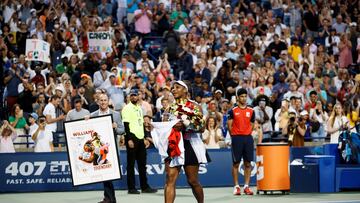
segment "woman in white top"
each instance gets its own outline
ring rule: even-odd
[[[13,142],[17,136],[17,135],[16,131],[14,127],[10,125],[8,121],[4,120],[3,123],[2,127],[0,129],[0,153],[15,153],[15,149],[13,143]]]
[[[338,139],[340,134],[341,129],[345,126],[349,126],[349,122],[346,116],[344,116],[342,107],[340,103],[336,103],[332,112],[327,123],[327,130],[330,135],[330,143],[338,143]]]
[[[217,119],[211,116],[209,117],[208,118],[206,124],[206,128],[202,135],[203,141],[205,144],[206,148],[211,149],[219,149],[220,147],[220,141],[223,141],[222,131],[221,130],[217,124]]]
[[[311,108],[310,111],[310,119],[312,119],[314,121],[318,121],[320,125],[319,130],[315,132],[312,132],[311,135],[313,137],[325,137],[326,135],[326,124],[329,118],[327,112],[323,111],[323,109],[321,101],[317,101],[316,106],[315,108]],[[314,140],[315,142],[319,141],[323,141],[323,139],[320,140],[316,139]]]

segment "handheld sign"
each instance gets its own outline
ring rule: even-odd
[[[46,63],[50,63],[50,44],[45,41],[37,39],[27,39],[26,42],[26,60],[29,61],[41,61]]]
[[[92,52],[112,52],[112,48],[111,47],[112,45],[111,36],[110,32],[88,32],[88,35],[87,35],[89,43],[89,51]]]

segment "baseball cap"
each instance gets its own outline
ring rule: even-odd
[[[131,96],[132,95],[136,95],[137,97],[138,93],[138,89],[131,89],[129,95]]]
[[[352,26],[356,27],[357,25],[357,23],[355,22],[351,22],[353,23],[350,23],[351,28]]]
[[[38,115],[37,114],[33,112],[33,113],[30,114],[30,117],[35,118],[33,119],[38,120]]]
[[[170,91],[170,87],[166,86],[165,86],[161,88],[163,89],[161,90],[166,90]]]
[[[306,110],[303,110],[300,114],[301,116],[305,116],[309,114],[308,113]]]
[[[215,94],[218,93],[223,94],[223,91],[219,89],[214,92]]]
[[[55,90],[58,90],[64,92],[64,90],[62,86],[58,85],[59,86],[56,86]]]
[[[110,73],[109,78],[111,77],[115,77],[117,76],[113,73]]]
[[[86,78],[90,79],[91,77],[87,74],[81,74],[81,78]]]

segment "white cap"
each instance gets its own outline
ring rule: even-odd
[[[36,12],[36,9],[32,9],[31,8],[30,13]]]
[[[308,113],[306,110],[303,110],[300,114],[301,116],[305,116],[309,114]]]
[[[183,81],[179,80],[177,82],[176,80],[174,84],[178,84],[182,86],[188,91],[188,87]]]
[[[56,86],[55,90],[59,90],[63,92],[64,92],[64,90],[62,86],[61,85],[57,85],[59,86]]]
[[[253,62],[251,62],[247,65],[250,66],[255,66],[257,65]]]
[[[356,22],[352,22],[351,24],[350,22],[350,26],[352,26],[356,27],[357,25],[357,23]]]

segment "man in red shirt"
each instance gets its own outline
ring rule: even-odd
[[[304,109],[309,112],[310,112],[310,109],[315,109],[317,101],[318,101],[318,96],[316,91],[314,90],[309,93],[310,97],[310,101],[309,101],[305,104]]]
[[[253,195],[253,193],[250,189],[249,186],[251,171],[251,161],[253,161],[254,151],[254,142],[253,138],[251,134],[253,129],[253,124],[255,120],[255,114],[252,108],[248,107],[246,103],[247,97],[247,90],[241,87],[236,93],[238,105],[229,111],[228,116],[228,126],[231,137],[233,165],[232,170],[233,179],[234,183],[234,195],[241,195],[241,191],[238,180],[238,171],[241,160],[243,157],[244,161],[245,170],[244,176],[245,180],[244,189],[244,193],[247,195]]]

